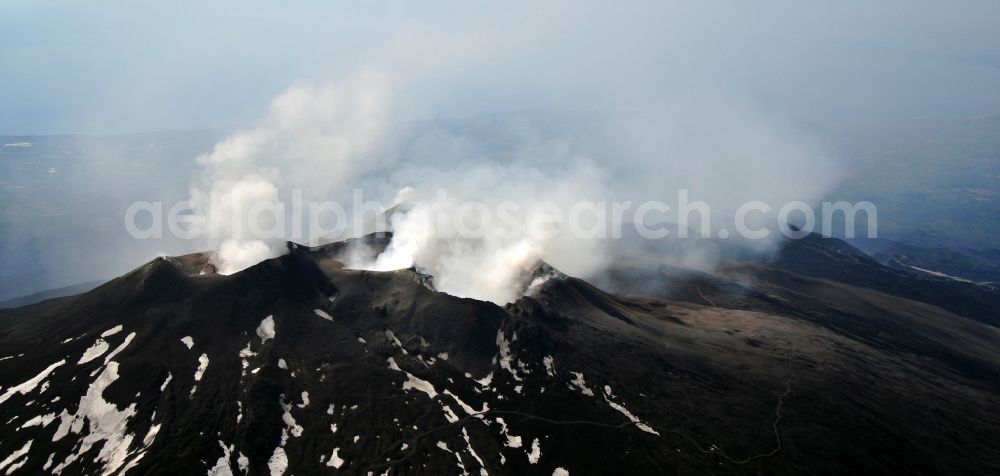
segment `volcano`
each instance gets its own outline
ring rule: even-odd
[[[228,276],[212,273],[207,253],[159,258],[88,292],[0,312],[0,472],[7,474],[254,474],[497,474],[999,474],[1000,454],[993,440],[1000,430],[1000,296],[994,288],[887,268],[838,240],[812,237],[787,243],[778,261],[729,261],[712,274],[669,266],[651,258],[619,263],[601,278],[590,281],[564,275],[542,263],[530,271],[543,276],[526,296],[505,306],[436,292],[432,278],[410,269],[378,273],[344,268],[346,241],[313,248],[291,244],[289,253]],[[368,245],[385,248],[387,237],[368,236]]]

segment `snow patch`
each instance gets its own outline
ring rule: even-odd
[[[508,371],[516,381],[520,381],[521,379],[517,374],[516,370],[511,365],[511,357],[510,342],[516,341],[516,332],[512,336],[512,341],[508,342],[505,337],[502,328],[497,334],[496,343],[498,347],[500,355],[499,362],[501,368]]]
[[[594,396],[594,392],[587,386],[583,374],[578,372],[569,372],[576,376],[570,383],[570,388],[572,389],[575,387],[582,393],[587,396]]]
[[[262,344],[268,340],[275,338],[275,325],[273,315],[269,315],[261,321],[259,325],[256,330],[256,334],[261,338]]]
[[[476,460],[480,467],[480,476],[488,476],[488,473],[485,468],[485,465],[482,460],[476,452],[472,446],[469,435],[466,429],[463,426],[462,431],[463,437],[467,445],[467,448],[471,456]]]
[[[230,459],[233,448],[231,447],[227,447],[220,439],[219,444],[222,448],[224,453],[219,459],[214,466],[208,470],[208,476],[233,476],[233,472],[231,466]]]
[[[161,424],[153,424],[150,428],[143,440],[143,444],[146,448],[151,445],[155,439],[161,427]]]
[[[460,455],[450,450],[447,445],[444,441],[438,441],[436,446],[446,452],[453,454],[456,458],[458,467],[463,475],[469,475],[461,459]]]
[[[67,363],[64,359],[51,365],[32,378],[19,385],[10,388],[2,395],[0,395],[0,404],[3,403],[16,393],[19,393],[23,395],[33,391],[41,381],[45,379],[53,370]]]
[[[445,415],[446,420],[450,423],[456,423],[459,419],[458,417],[448,405],[442,405]]]
[[[106,366],[114,357],[115,357],[127,347],[137,334],[132,331],[125,339],[121,344],[105,357],[104,362]]]
[[[10,466],[6,473],[9,475],[15,470],[21,467],[27,460],[27,458],[19,463],[12,465],[16,461],[28,453],[34,440],[29,440],[22,448],[13,452],[5,459],[0,464],[0,471]]]
[[[49,425],[53,421],[56,419],[56,415],[53,413],[48,414],[40,416],[36,416],[23,424],[20,428],[23,429],[36,426],[45,427]]]
[[[288,461],[287,456],[284,450],[281,446],[277,446],[267,463],[268,468],[271,476],[282,476],[288,468]]]
[[[249,459],[241,451],[237,460],[238,467],[240,471],[244,474],[246,474],[249,468]]]
[[[406,356],[407,352],[403,347],[400,341],[391,330],[387,329],[385,333],[386,338],[393,342],[401,351]]]
[[[203,353],[199,358],[199,365],[195,372],[194,379],[196,383],[192,388],[190,392],[192,396],[196,393],[198,387],[197,383],[201,380],[203,375],[207,368],[209,363],[209,359],[207,355]]]
[[[209,363],[209,359],[207,355],[203,353],[199,358],[199,365],[194,376],[194,381],[200,381],[204,373],[207,368]]]
[[[194,339],[190,336],[186,336],[179,340],[181,340],[181,341],[189,350],[193,348],[194,344]]]
[[[533,464],[537,464],[540,458],[541,454],[539,439],[535,438],[532,443],[531,451],[528,456],[529,463]]]
[[[314,309],[314,313],[318,316],[328,321],[332,322],[335,320],[328,313],[322,310],[317,308],[318,309]]]
[[[340,448],[334,448],[333,452],[329,460],[326,464],[327,466],[332,467],[338,469],[343,465],[345,461],[338,455]]]
[[[493,376],[493,372],[491,371],[488,375],[481,379],[476,380],[474,381],[480,385],[480,386],[485,388],[490,386],[492,382]]]
[[[297,437],[301,436],[304,430],[302,426],[298,425],[291,413],[291,404],[284,401],[285,396],[281,395],[279,399],[279,403],[283,411],[282,419],[292,436]]]
[[[239,356],[241,360],[241,369],[242,367],[241,375],[244,376],[246,375],[246,369],[249,368],[249,362],[247,359],[251,357],[258,355],[251,350],[251,344],[248,340],[246,347],[239,352]]]
[[[437,392],[433,385],[429,382],[418,378],[406,372],[408,378],[406,382],[403,383],[403,389],[406,390],[415,389],[425,393],[433,400],[437,395]]]
[[[116,334],[122,331],[123,329],[123,325],[119,325],[114,327],[103,332],[100,336],[101,338],[105,338]]]
[[[115,404],[104,400],[103,393],[119,376],[117,362],[109,362],[94,382],[89,385],[87,393],[80,400],[76,415],[70,415],[65,408],[60,416],[61,422],[53,437],[53,443],[70,433],[81,434],[85,420],[89,424],[87,433],[78,444],[76,453],[70,455],[52,471],[57,475],[70,464],[89,451],[95,444],[103,441],[103,445],[96,456],[95,461],[104,462],[104,474],[114,474],[124,463],[129,454],[128,449],[135,436],[127,433],[127,424],[136,413],[136,403],[132,404],[123,410],[119,410]]]
[[[103,339],[98,338],[93,345],[86,350],[79,360],[77,364],[81,365],[91,361],[101,356],[110,349],[110,345]]]
[[[306,390],[301,393],[301,398],[303,402],[303,403],[296,405],[300,408],[304,408],[308,406],[310,402],[309,398],[309,394]]]
[[[416,377],[409,373],[400,369],[393,358],[391,357],[387,359],[388,365],[391,370],[402,371],[407,375],[407,380],[403,383],[402,388],[405,390],[409,390],[414,389],[423,392],[433,399],[437,396],[437,392],[433,385],[429,382]]]
[[[447,395],[454,399],[458,404],[466,413],[470,415],[489,412],[489,408],[488,403],[484,401],[482,410],[476,410],[450,391],[446,389],[442,394]],[[481,418],[481,415],[478,416]]]
[[[161,393],[165,390],[172,379],[172,374],[168,372],[168,376],[167,377],[161,385],[160,388]]]
[[[506,436],[508,441],[505,445],[512,448],[520,448],[522,445],[522,438],[519,436],[509,434],[506,423],[503,418],[497,417],[496,422],[500,424],[502,433]]]

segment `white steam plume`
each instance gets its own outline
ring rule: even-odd
[[[230,274],[284,252],[283,240],[289,233],[283,210],[275,206],[279,200],[288,203],[293,189],[301,191],[304,202],[340,199],[346,185],[355,185],[357,177],[384,164],[390,157],[375,152],[383,139],[401,87],[440,74],[464,64],[467,59],[481,56],[493,39],[482,31],[444,35],[415,23],[402,28],[382,46],[368,54],[369,65],[352,74],[339,75],[343,80],[316,85],[307,83],[291,87],[272,101],[269,115],[255,127],[237,133],[217,145],[212,152],[197,158],[201,169],[191,188],[191,202],[208,217],[203,223],[195,223],[196,232],[208,238],[208,245],[218,250],[214,260],[219,273]],[[320,236],[302,237],[300,232],[292,227],[290,234],[297,238],[317,240]]]
[[[212,152],[197,158],[202,171],[191,189],[191,201],[205,213],[206,220],[198,225],[203,235],[209,237],[209,244],[218,250],[215,262],[220,273],[230,274],[282,253],[285,216],[282,209],[272,208],[255,214],[255,208],[277,203],[282,197],[282,188],[295,187],[319,199],[337,190],[367,168],[376,166],[370,154],[387,123],[394,86],[385,74],[367,70],[341,83],[318,86],[306,84],[292,87],[273,100],[269,116],[257,126],[237,133],[217,145]],[[256,222],[248,219],[252,213],[261,219]]]
[[[382,74],[370,70],[333,85],[293,87],[274,100],[270,115],[256,127],[233,135],[199,160],[203,170],[192,189],[192,199],[209,217],[200,227],[211,235],[216,231],[217,265],[221,273],[232,273],[283,251],[280,231],[268,240],[252,229],[246,215],[258,204],[286,200],[291,188],[305,191],[304,200],[337,200],[347,188],[362,188],[384,199],[404,188],[396,200],[408,202],[392,218],[394,237],[380,257],[358,252],[348,256],[349,267],[378,270],[417,267],[433,276],[436,289],[456,295],[507,304],[522,295],[530,283],[527,270],[542,260],[566,273],[586,277],[598,273],[611,257],[605,247],[616,243],[565,230],[553,230],[546,213],[530,212],[532,205],[548,201],[565,214],[581,201],[656,200],[672,202],[676,189],[690,189],[691,199],[710,202],[713,227],[724,225],[728,215],[744,200],[765,200],[777,206],[792,200],[816,201],[836,182],[831,162],[792,128],[775,127],[776,122],[738,101],[683,99],[684,92],[646,91],[663,102],[648,101],[653,114],[615,114],[602,117],[599,134],[550,133],[531,121],[491,122],[473,127],[414,129],[393,119],[398,102],[407,103],[405,88],[415,80],[439,73],[441,63],[456,69],[455,51],[418,44],[425,35],[405,35],[390,44]],[[466,225],[482,231],[479,236],[455,236],[447,232],[472,200],[495,212],[501,203],[516,203],[515,228],[499,222]],[[693,253],[676,260],[686,266],[710,268],[712,253]],[[275,209],[270,217],[275,229],[284,231],[284,212]],[[613,99],[596,97],[594,107],[613,109]],[[449,37],[443,44],[464,46],[476,43]],[[447,190],[448,200],[435,200],[437,190]],[[392,142],[399,150],[382,147]]]
[[[434,277],[434,288],[453,295],[491,301],[500,304],[511,302],[523,295],[530,281],[529,270],[540,261],[545,261],[570,274],[589,275],[605,264],[600,242],[572,232],[553,220],[550,209],[538,205],[544,202],[561,211],[570,210],[578,201],[606,195],[599,170],[581,160],[567,173],[555,177],[517,164],[481,163],[464,172],[450,172],[436,168],[427,168],[422,173],[414,172],[411,178],[423,177],[420,188],[407,195],[409,207],[391,217],[393,237],[387,249],[378,257],[356,257],[349,267],[385,271],[415,266]],[[446,190],[446,198],[418,194],[423,191]],[[489,211],[488,215],[478,212],[476,208]]]

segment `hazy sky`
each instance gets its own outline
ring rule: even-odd
[[[638,108],[678,98],[722,98],[737,95],[784,115],[795,117],[918,116],[976,116],[1000,113],[1000,1],[800,2],[627,2],[630,6],[594,6],[584,2],[342,2],[145,2],[4,0],[0,5],[0,134],[80,132],[98,133],[212,127],[247,123],[264,114],[272,96],[300,80],[323,81],[365,64],[373,54],[411,55],[403,41],[398,52],[386,52],[401,30],[417,40],[424,35],[480,44],[476,59],[426,77],[410,87],[398,118],[467,115],[532,108],[577,109]]]

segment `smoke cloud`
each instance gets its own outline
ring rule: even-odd
[[[704,201],[711,206],[711,217],[694,216],[691,228],[701,227],[701,218],[714,230],[722,228],[742,201],[763,200],[778,206],[793,199],[815,204],[836,182],[839,170],[821,145],[777,116],[763,113],[744,97],[667,92],[649,98],[643,111],[606,108],[622,94],[616,90],[592,98],[598,112],[565,114],[525,113],[452,120],[401,121],[399,111],[416,104],[428,78],[449,76],[475,49],[448,50],[450,61],[416,46],[413,35],[402,35],[383,49],[381,68],[366,68],[330,83],[296,85],[274,99],[268,116],[256,126],[235,134],[198,159],[201,170],[192,187],[191,200],[206,212],[200,231],[214,231],[215,262],[220,273],[232,273],[284,252],[283,240],[290,237],[283,208],[269,209],[263,224],[246,219],[265,204],[287,200],[292,190],[304,191],[307,200],[341,200],[351,188],[383,203],[400,204],[391,213],[392,242],[381,256],[356,249],[346,258],[348,267],[382,271],[414,267],[433,276],[436,289],[455,295],[504,303],[514,301],[532,286],[531,267],[543,261],[570,275],[586,277],[598,274],[615,256],[615,242],[587,232],[608,227],[607,216],[592,210],[575,210],[582,203],[662,201],[677,207],[675,191],[687,189],[691,200]],[[686,267],[710,269],[718,255],[693,245],[669,259]],[[554,221],[550,209],[585,217],[586,230],[572,229]],[[760,253],[772,247],[773,240],[746,242],[746,247]],[[469,45],[460,39],[432,35],[434,44]],[[474,210],[496,210],[511,208],[487,221]],[[270,239],[260,239],[260,228],[276,230]],[[333,240],[335,236],[305,236],[305,241]],[[675,221],[667,217],[645,216],[645,221]],[[346,237],[363,231],[351,228]],[[435,116],[433,104],[425,114]]]
[[[217,251],[214,262],[221,274],[233,273],[283,252],[286,233],[284,210],[272,205],[290,201],[291,189],[302,193],[305,200],[323,201],[339,198],[346,187],[363,174],[385,164],[392,154],[376,153],[377,146],[387,139],[386,130],[396,107],[399,88],[460,66],[473,52],[485,51],[489,38],[482,34],[459,34],[446,36],[415,24],[406,26],[389,39],[381,49],[372,52],[370,61],[352,72],[337,75],[335,80],[320,84],[304,83],[291,87],[272,100],[268,116],[255,127],[238,132],[215,146],[213,151],[197,158],[200,170],[191,188],[191,202],[207,219],[195,224],[195,234],[211,237],[208,245]],[[269,232],[272,239],[260,239]]]
[[[403,195],[409,207],[391,217],[392,240],[387,250],[373,259],[363,257],[347,264],[352,267],[384,271],[414,266],[433,276],[436,289],[454,295],[492,301],[501,304],[513,301],[522,295],[530,283],[531,277],[528,273],[539,261],[545,261],[570,274],[588,275],[597,271],[604,263],[601,242],[573,232],[554,219],[553,212],[569,210],[582,201],[607,195],[600,170],[589,164],[579,162],[562,174],[554,175],[518,162],[507,164],[485,161],[465,171],[453,172],[434,167],[403,172],[420,184]]]
[[[393,86],[384,75],[367,70],[342,83],[317,86],[308,84],[292,87],[273,100],[269,117],[258,126],[238,133],[216,145],[212,152],[197,158],[202,171],[191,190],[191,201],[203,210],[207,220],[199,224],[204,235],[218,237],[216,264],[220,273],[230,274],[277,255],[285,248],[279,236],[271,241],[262,240],[252,227],[271,229],[275,223],[284,223],[283,210],[273,210],[272,223],[259,224],[247,218],[258,204],[279,203],[282,188],[296,187],[314,194],[337,190],[362,171],[378,165],[369,154],[386,127]]]

